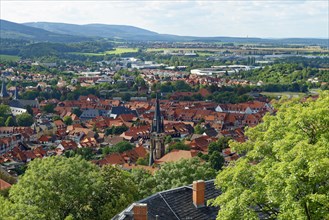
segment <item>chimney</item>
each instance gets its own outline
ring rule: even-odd
[[[147,220],[148,218],[147,204],[139,203],[135,203],[133,209],[133,219],[136,220]]]
[[[205,205],[205,184],[204,180],[193,181],[193,203],[196,208],[204,207]]]

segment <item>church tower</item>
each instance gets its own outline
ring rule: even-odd
[[[9,100],[9,95],[6,88],[5,80],[6,79],[2,78],[2,84],[0,94],[0,103],[5,104],[7,104]]]
[[[6,80],[2,79],[2,85],[0,95],[1,98],[5,98],[9,97],[9,95],[6,88],[5,81]]]
[[[161,115],[160,106],[158,96],[156,96],[156,99],[155,112],[151,127],[151,136],[150,141],[151,139],[150,154],[150,158],[149,165],[151,166],[154,162],[154,160],[158,159],[164,156],[165,152],[165,148],[164,139],[165,139],[164,126],[163,118]]]
[[[15,88],[14,97],[13,95],[13,100],[18,100],[19,98],[17,85]]]

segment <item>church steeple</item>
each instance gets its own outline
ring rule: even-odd
[[[151,141],[150,148],[150,153],[149,166],[153,165],[154,161],[164,156],[165,152],[165,146],[164,141],[165,135],[163,117],[161,116],[160,105],[158,95],[156,97],[155,111],[154,118],[152,122],[151,130],[150,143]]]
[[[164,128],[163,119],[161,116],[160,105],[158,95],[156,95],[156,101],[155,110],[154,119],[153,117],[151,132],[162,133],[164,132]]]
[[[0,95],[1,98],[5,98],[10,96],[9,95],[7,91],[5,83],[5,79],[3,77],[2,81],[2,85]]]
[[[19,99],[17,86],[16,85],[14,94],[13,98],[14,100],[18,100]]]

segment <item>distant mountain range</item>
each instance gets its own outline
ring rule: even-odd
[[[328,39],[300,38],[273,39],[253,38],[225,37],[204,37],[182,36],[163,34],[161,34],[133,26],[121,25],[91,24],[81,25],[61,23],[45,22],[33,22],[20,24],[4,20],[0,20],[1,23],[0,28],[1,31],[0,36],[2,38],[29,40],[40,42],[48,41],[49,42],[74,42],[89,41],[95,39],[105,38],[112,39],[119,39],[129,41],[171,41],[169,42],[178,41],[206,41],[204,42],[214,41],[244,43],[261,43],[284,44],[295,44],[318,45],[328,46]]]
[[[21,40],[28,40],[40,42],[48,41],[51,42],[77,42],[90,40],[89,38],[82,35],[83,36],[75,36],[67,34],[60,34],[48,31],[40,28],[36,28],[25,25],[7,21],[5,20],[0,20],[0,37],[1,39],[5,38]]]

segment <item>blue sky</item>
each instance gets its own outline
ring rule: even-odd
[[[58,1],[54,0],[34,1],[27,0],[23,1],[7,0],[1,0],[1,19],[9,20],[17,23],[37,21],[44,21],[83,24],[95,23],[132,25],[160,33],[196,36],[212,36],[263,37],[277,38],[290,37],[313,37],[328,38],[329,34],[329,4],[327,0],[283,0],[279,1],[257,0],[230,1],[216,0],[208,1],[204,0],[194,1],[181,1],[177,0],[165,1],[96,1],[66,1],[62,0]]]

